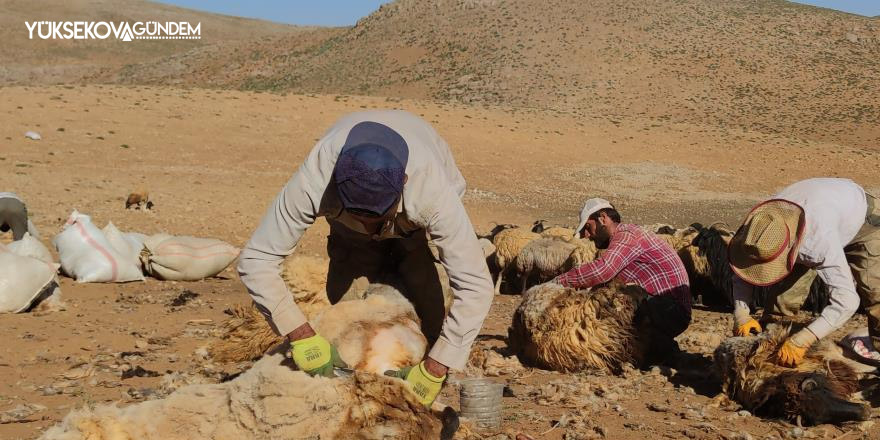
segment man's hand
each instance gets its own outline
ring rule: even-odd
[[[762,329],[760,325],[756,320],[752,318],[746,322],[738,326],[735,332],[737,336],[743,337],[761,333]]]
[[[408,367],[395,371],[386,371],[385,375],[401,378],[405,380],[409,386],[411,390],[422,404],[429,407],[433,403],[440,391],[446,378],[447,367],[430,358],[425,360],[416,365]]]
[[[742,337],[761,333],[762,329],[759,323],[750,315],[748,307],[742,308],[737,306],[734,311],[734,319],[735,323],[734,330],[734,335]]]
[[[319,375],[327,377],[334,377],[333,367],[348,367],[340,358],[335,347],[327,340],[313,331],[309,325],[305,324],[287,335],[290,340],[292,358],[299,369],[312,376]]]
[[[819,339],[808,329],[804,328],[787,339],[777,353],[778,363],[783,366],[790,367],[795,367],[802,361],[808,348]]]

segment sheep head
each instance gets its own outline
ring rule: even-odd
[[[723,380],[723,389],[726,394],[749,410],[760,416],[786,419],[793,422],[799,420],[805,424],[840,423],[856,420],[866,420],[868,416],[867,406],[847,400],[858,389],[857,374],[850,366],[841,361],[827,356],[826,341],[811,347],[802,363],[795,368],[780,367],[776,362],[776,352],[790,333],[788,329],[777,326],[758,336],[728,338],[716,349],[714,354],[716,367]]]

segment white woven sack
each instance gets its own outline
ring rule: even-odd
[[[143,234],[121,232],[112,222],[108,222],[108,224],[103,228],[102,232],[115,251],[137,267],[142,271],[142,263],[140,258],[140,254],[143,248],[143,239],[140,238]]]
[[[102,232],[91,221],[89,216],[74,211],[68,219],[62,232],[54,237],[53,242],[58,252],[62,268],[66,274],[74,278],[79,282],[117,282],[140,281],[144,280],[142,272],[130,258],[119,253],[109,242]]]
[[[27,310],[34,301],[47,289],[56,286],[53,282],[58,266],[54,264],[49,264],[31,257],[23,256],[11,252],[3,247],[0,251],[0,313],[5,312],[18,313]]]
[[[145,249],[141,256],[145,271],[156,278],[167,280],[186,281],[194,281],[214,276],[226,268],[238,255],[238,249],[227,243],[217,239],[199,238],[187,236],[169,236],[165,234],[159,234],[147,238],[144,243]]]
[[[6,246],[11,252],[21,256],[27,256],[50,264],[54,263],[53,257],[48,249],[41,241],[34,237],[28,232],[26,232],[21,240],[11,242]]]

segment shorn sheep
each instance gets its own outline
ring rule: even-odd
[[[828,341],[823,341],[812,346],[801,364],[795,369],[777,366],[775,354],[789,334],[789,329],[775,325],[759,336],[730,338],[721,343],[714,353],[715,366],[723,381],[723,390],[728,397],[738,402],[746,409],[760,416],[778,418],[810,425],[828,423],[838,424],[855,420],[867,420],[869,413],[867,406],[847,400],[859,389],[857,372],[852,366],[852,361],[845,360],[840,354],[840,350]]]
[[[642,365],[649,341],[646,335],[640,335],[635,326],[634,320],[637,307],[648,294],[639,286],[614,283],[589,290],[577,290],[550,283],[534,286],[526,292],[520,305],[514,314],[512,326],[509,330],[509,343],[512,349],[524,361],[540,367],[563,372],[574,372],[586,370],[597,370],[615,373],[620,372],[624,364]]]
[[[274,331],[264,316],[254,304],[232,306],[227,312],[231,316],[223,324],[223,336],[208,348],[215,360],[222,362],[238,362],[258,359],[268,350],[282,342],[285,338]],[[293,255],[282,263],[282,277],[297,304],[310,321],[320,315],[322,311],[330,307],[326,292],[326,282],[329,262],[323,258]],[[371,284],[364,278],[356,279],[352,288],[357,298],[363,298],[385,289],[384,284]],[[447,311],[451,305],[452,295],[447,276],[441,265],[437,263],[437,268],[444,291],[444,305]]]
[[[437,414],[425,408],[405,387],[403,381],[382,376],[382,372],[414,364],[422,359],[427,345],[411,306],[393,286],[371,285],[366,299],[340,302],[321,311],[313,320],[316,330],[334,343],[343,359],[356,370],[353,374],[335,378],[311,377],[299,371],[280,352],[264,357],[249,370],[229,382],[209,385],[190,385],[176,391],[165,399],[150,401],[122,408],[103,406],[72,411],[59,425],[48,430],[42,438],[48,440],[187,439],[246,438],[266,439],[285,438],[371,439],[389,438],[400,439],[449,438],[457,427],[457,419],[447,411]]]
[[[381,284],[372,284],[366,289],[365,299],[344,301],[325,308],[311,317],[311,323],[317,332],[332,342],[346,363],[356,369],[378,373],[414,364],[422,359],[427,343],[420,330],[419,320],[412,306],[396,288]],[[257,359],[272,348],[284,342],[285,338],[273,331],[256,307],[250,305],[231,308],[232,317],[223,324],[224,334],[208,349],[213,358],[221,362],[235,362]],[[393,365],[382,364],[387,360],[393,360]]]
[[[564,238],[560,236],[556,237],[542,237],[527,244],[521,251],[516,259],[516,268],[521,280],[522,286],[521,292],[525,292],[531,279],[536,275],[538,283],[544,282],[581,265],[593,261],[596,257],[596,248],[592,241],[574,238],[570,235]]]

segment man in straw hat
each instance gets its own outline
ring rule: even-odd
[[[404,379],[424,404],[430,404],[439,393],[449,368],[463,368],[493,299],[493,285],[480,244],[462,203],[466,185],[446,143],[428,123],[406,111],[379,111],[358,112],[341,117],[323,136],[269,208],[249,242],[241,252],[238,269],[243,283],[276,330],[290,340],[293,360],[300,369],[310,374],[334,375],[334,366],[343,366],[333,345],[314,330],[296,304],[280,275],[279,263],[292,252],[305,231],[321,215],[331,224],[327,247],[330,258],[327,293],[332,304],[349,294],[355,280],[364,277],[373,282],[402,281],[402,291],[412,303],[422,323],[422,329],[432,347],[423,362],[392,374]],[[429,240],[439,249],[439,259],[445,269],[454,297],[447,317],[444,305],[443,291]]]
[[[868,338],[851,334],[842,343],[867,362],[880,365],[880,356],[875,347],[880,347],[880,240],[880,215],[873,197],[851,180],[835,178],[814,178],[795,183],[751,210],[729,245],[729,261],[734,273],[735,333],[742,336],[761,331],[761,326],[750,314],[753,286],[771,286],[781,282],[794,271],[796,264],[814,268],[828,289],[830,303],[810,325],[790,336],[779,349],[778,362],[785,366],[795,366],[802,360],[809,346],[843,325],[856,311],[861,301],[868,315]]]
[[[633,224],[623,224],[619,213],[608,201],[600,198],[588,199],[580,214],[580,220],[575,235],[593,240],[598,248],[607,250],[594,261],[573,269],[557,277],[554,281],[564,286],[582,289],[609,282],[613,279],[636,284],[645,289],[649,295],[639,306],[636,317],[636,325],[652,334],[652,348],[648,361],[664,361],[679,350],[674,339],[688,327],[691,317],[691,297],[688,278],[685,267],[676,253],[665,241]]]

